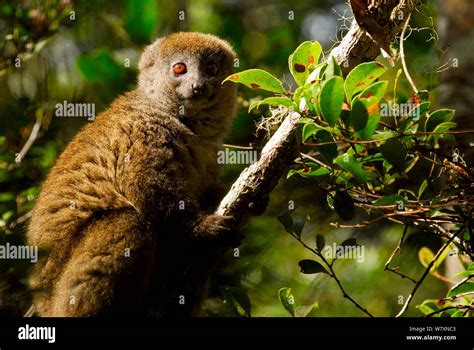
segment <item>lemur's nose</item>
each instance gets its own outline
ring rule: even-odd
[[[205,92],[205,88],[206,88],[205,84],[199,83],[193,83],[191,87],[192,87],[193,96],[194,95],[201,95]]]

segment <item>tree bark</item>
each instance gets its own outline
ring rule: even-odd
[[[244,170],[234,184],[229,192],[221,202],[215,213],[235,217],[239,223],[243,221],[251,214],[253,207],[263,199],[267,198],[278,182],[291,165],[298,152],[298,147],[296,139],[296,130],[301,116],[295,112],[291,112],[265,146],[258,161]],[[332,50],[329,56],[334,56],[341,65],[345,75],[354,67],[360,63],[375,59],[380,53],[380,48],[354,20],[351,27],[339,46]],[[415,0],[373,0],[369,6],[367,15],[376,20],[382,28],[389,43],[400,32],[409,14],[414,10]]]

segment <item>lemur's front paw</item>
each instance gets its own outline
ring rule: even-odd
[[[211,215],[204,216],[195,228],[193,232],[193,237],[214,240],[232,246],[240,245],[243,237],[238,229],[238,224],[234,217],[230,216],[224,216],[211,214]]]

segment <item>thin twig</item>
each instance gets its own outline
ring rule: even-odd
[[[249,146],[243,146],[228,144],[223,144],[223,147],[226,148],[230,148],[246,150],[255,150],[255,147]]]
[[[424,316],[425,317],[431,317],[435,315],[443,312],[447,310],[454,309],[459,309],[459,310],[463,309],[467,309],[467,311],[472,310],[474,310],[474,306],[473,308],[471,305],[458,305],[454,306],[449,306],[432,312]]]
[[[392,272],[402,277],[402,278],[406,278],[413,282],[414,283],[416,283],[416,280],[412,278],[397,271],[398,267],[394,268],[389,267],[390,264],[395,256],[398,252],[401,252],[401,247],[405,238],[409,225],[407,224],[406,224],[402,235],[398,243],[396,248],[393,251],[384,266],[384,270],[387,270]]]
[[[405,33],[409,23],[411,17],[411,13],[409,13],[406,21],[404,25],[401,33],[400,42],[400,61],[401,61],[404,73],[407,79],[415,93],[415,95],[419,91],[410,75],[406,64],[404,47]]]
[[[420,131],[418,132],[405,134],[401,134],[386,138],[381,139],[367,140],[354,140],[346,139],[316,143],[311,143],[303,142],[302,145],[312,147],[317,147],[326,145],[346,143],[351,144],[369,144],[387,141],[387,140],[394,139],[411,136],[416,136],[437,135],[441,135],[454,134],[452,135],[461,134],[473,134],[474,130],[453,130],[455,131],[435,132]]]
[[[17,158],[16,159],[17,163],[21,162],[33,144],[37,137],[42,123],[42,118],[40,117],[35,123],[33,127],[29,137],[25,144],[19,153]]]
[[[343,297],[347,299],[355,306],[360,310],[370,317],[374,317],[367,309],[363,307],[352,298],[345,290],[341,282],[338,278],[332,266],[324,257],[320,252],[310,247],[299,238],[293,235],[292,235],[295,239],[299,241],[306,249],[310,251],[316,255],[322,260],[329,270],[329,274],[336,282],[340,290],[343,294]]]
[[[302,157],[312,161],[324,168],[331,170],[331,167],[318,160],[315,158],[308,155],[304,153],[300,153],[300,154]]]
[[[458,234],[464,230],[464,227],[462,227],[447,240],[439,250],[433,259],[428,265],[423,274],[414,287],[412,291],[409,295],[405,303],[400,311],[395,317],[400,317],[407,310],[409,305],[418,289],[424,280],[430,272],[431,269],[437,260]]]

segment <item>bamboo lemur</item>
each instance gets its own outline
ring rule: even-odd
[[[216,156],[234,114],[236,96],[235,83],[221,83],[232,71],[235,53],[228,43],[214,36],[200,33],[176,33],[157,40],[145,49],[139,61],[138,88],[120,97],[92,123],[83,128],[68,145],[47,177],[35,207],[28,233],[29,244],[37,245],[47,253],[33,271],[30,282],[34,292],[33,308],[38,316],[93,316],[129,313],[148,314],[170,317],[194,314],[201,299],[209,268],[216,262],[217,251],[230,244],[237,236],[233,218],[206,214],[204,204],[208,195],[214,193],[218,172]]]

